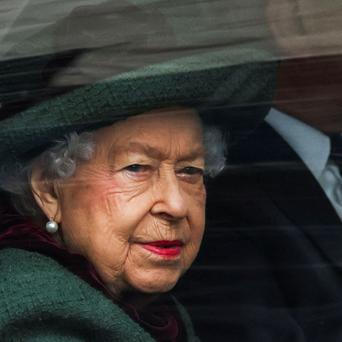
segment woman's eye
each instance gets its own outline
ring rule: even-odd
[[[131,165],[130,165],[126,167],[125,166],[125,171],[126,170],[133,173],[137,173],[146,172],[148,170],[148,166],[146,165],[137,164],[133,164]]]
[[[203,176],[204,172],[204,170],[200,168],[196,167],[194,167],[188,166],[190,167],[186,167],[180,170],[180,173],[187,175],[198,175]]]

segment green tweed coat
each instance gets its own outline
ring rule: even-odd
[[[9,248],[0,251],[0,341],[4,342],[63,341],[89,341],[93,342],[118,341],[154,341],[152,337],[135,322],[118,306],[100,292],[92,287],[51,258],[40,254],[19,249]],[[176,303],[186,328],[188,341],[199,341],[193,331],[190,320],[185,311],[180,305]]]

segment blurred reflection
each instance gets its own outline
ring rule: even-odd
[[[181,57],[192,51],[204,52],[229,46],[227,57],[233,54],[231,47],[264,46],[273,51],[279,60],[278,82],[273,105],[263,124],[242,142],[230,148],[230,165],[224,174],[208,185],[208,226],[203,249],[194,270],[178,289],[180,302],[187,303],[199,334],[204,341],[249,341],[334,342],[342,340],[342,273],[342,237],[340,197],[341,178],[337,162],[330,158],[332,148],[330,134],[342,132],[341,110],[342,66],[342,2],[338,0],[241,0],[197,1],[201,6],[197,13],[179,1],[145,0],[150,3],[149,12],[129,11],[124,19],[114,22],[119,26],[133,22],[132,31],[124,31],[127,36],[115,46],[127,46],[129,51],[116,58],[113,65],[108,65],[108,59],[77,59],[80,69],[72,68],[61,77],[53,79],[55,88],[94,82],[95,78],[107,75],[109,66],[120,72],[145,66],[154,61]],[[67,15],[72,9],[81,5],[81,0],[66,1],[16,0],[2,5],[0,16],[1,59],[12,57],[29,57],[51,53],[50,46],[38,44],[34,47],[30,41],[13,48],[17,43],[38,32],[42,33],[49,26]],[[24,106],[33,104],[27,94],[36,90],[40,101],[49,89],[45,86],[43,73],[33,74],[40,82],[35,90],[30,79],[21,82],[19,92],[8,88],[7,79],[15,83],[16,68],[7,63],[4,73],[8,76],[2,84],[15,101],[3,104],[2,113],[3,117],[17,111],[20,98]],[[58,51],[74,48],[93,47],[104,43],[94,35],[91,40],[87,30],[77,30],[78,23],[74,21],[69,24],[76,37],[74,41],[67,39]],[[146,16],[161,5],[161,15],[152,20],[153,28],[149,32],[145,26]],[[176,11],[182,14],[175,16],[178,30],[172,29],[166,19]],[[103,34],[106,44],[119,37],[112,34]],[[205,23],[197,21],[200,13],[205,13],[208,19]],[[106,2],[99,0],[86,0],[82,5]],[[89,79],[81,78],[84,70],[91,71]],[[175,34],[180,38],[177,42],[170,38]],[[127,42],[133,42],[133,51]],[[241,108],[232,108],[237,114]],[[140,2],[131,0],[132,5]]]
[[[281,56],[286,57],[320,56],[337,54],[342,52],[341,45],[341,36],[342,24],[341,20],[342,10],[342,3],[338,0],[323,1],[317,0],[266,0],[266,15],[269,27],[275,38],[277,47],[279,48]]]
[[[341,177],[336,159],[329,158],[333,151],[330,134],[342,133],[341,93],[342,87],[341,58],[342,4],[339,0],[326,2],[311,0],[285,1],[267,1],[265,9],[266,16],[277,53],[281,58],[273,107],[262,124],[247,138],[230,149],[230,165],[223,176],[216,181],[215,186],[217,190],[208,200],[209,223],[207,241],[197,268],[197,273],[193,273],[194,286],[201,284],[202,292],[198,290],[198,298],[191,301],[190,305],[198,316],[198,324],[205,340],[218,340],[249,341],[334,342],[342,340],[342,234]],[[199,306],[199,298],[207,304]]]

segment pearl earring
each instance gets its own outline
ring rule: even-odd
[[[58,230],[58,223],[51,218],[46,224],[45,227],[47,232],[51,234],[53,234],[57,232]]]

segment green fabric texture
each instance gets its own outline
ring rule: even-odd
[[[153,341],[155,340],[116,305],[101,293],[67,270],[54,260],[41,254],[17,249],[10,248],[0,250],[0,340],[6,342],[18,342],[22,341],[29,342],[60,342],[87,341],[91,342],[120,341]],[[176,301],[187,332],[188,341],[198,341],[192,328],[190,320],[183,308]]]

